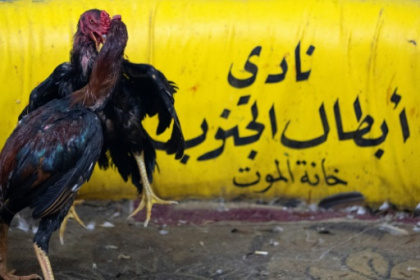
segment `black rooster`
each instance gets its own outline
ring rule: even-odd
[[[128,37],[125,25],[117,18],[110,23],[108,36],[107,40],[93,65],[89,83],[81,89],[72,93],[61,99],[56,99],[35,110],[24,117],[8,139],[0,155],[0,165],[2,169],[0,176],[0,196],[2,204],[0,210],[0,276],[4,279],[38,279],[38,275],[31,275],[20,278],[7,271],[7,239],[8,229],[13,218],[19,211],[29,206],[32,210],[32,217],[40,220],[39,228],[34,238],[34,248],[43,273],[44,279],[54,279],[48,256],[48,250],[49,240],[53,232],[58,229],[72,204],[78,190],[91,176],[94,166],[100,155],[103,138],[102,124],[94,111],[102,109],[105,105],[119,80],[124,51]]]
[[[157,203],[167,204],[176,202],[162,200],[155,195],[150,185],[152,181],[156,155],[153,141],[141,124],[146,114],[151,117],[157,114],[159,119],[157,134],[164,132],[174,120],[170,139],[165,144],[165,149],[168,154],[174,154],[177,159],[181,158],[184,152],[185,144],[181,128],[174,106],[174,100],[173,95],[177,89],[173,83],[167,80],[162,73],[149,64],[134,64],[124,59],[119,83],[115,90],[111,100],[104,109],[99,111],[98,115],[102,122],[104,131],[104,143],[99,162],[99,166],[104,169],[109,168],[111,162],[117,169],[122,177],[126,182],[131,176],[131,180],[141,195],[140,204],[130,217],[136,214],[146,206],[147,212],[146,225],[150,219],[152,204]],[[60,66],[45,81],[32,91],[29,105],[22,112],[21,116],[44,104],[53,98],[61,98],[79,87],[83,86],[83,81],[87,82],[85,74],[90,72],[89,67],[95,59],[97,50],[94,45],[99,41],[98,36],[88,36],[89,32],[81,32],[80,29],[90,23],[86,21],[86,15],[92,16],[98,22],[104,20],[105,11],[91,10],[84,13],[80,18],[71,54],[71,64],[65,67]],[[80,46],[81,42],[85,46]]]

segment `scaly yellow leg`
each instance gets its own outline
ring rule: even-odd
[[[177,204],[177,201],[167,201],[162,199],[155,195],[148,180],[148,178],[145,164],[143,150],[140,155],[134,155],[138,165],[141,177],[141,181],[143,186],[143,190],[141,194],[141,200],[139,206],[130,214],[128,218],[130,218],[134,216],[138,213],[145,207],[147,212],[145,221],[144,225],[146,228],[151,217],[151,213],[153,204]]]
[[[1,225],[0,223],[0,278],[6,280],[26,280],[41,279],[41,277],[35,274],[30,275],[26,276],[20,276],[14,275],[15,271],[13,270],[9,272],[7,268],[7,244],[8,232],[9,228],[6,224],[2,223]]]
[[[37,258],[42,270],[44,278],[44,280],[54,280],[54,277],[50,262],[48,257],[46,253],[36,244],[34,244],[34,247]]]
[[[75,209],[75,206],[80,204],[83,203],[83,200],[75,200],[68,213],[64,219],[63,220],[62,225],[61,223],[59,234],[60,242],[63,246],[64,242],[64,234],[68,220],[70,219],[68,218],[72,218],[77,221],[80,225],[86,229],[86,225],[84,223],[80,218],[77,213]]]

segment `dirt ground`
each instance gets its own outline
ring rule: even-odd
[[[61,245],[56,232],[50,241],[50,259],[57,279],[249,279],[420,279],[420,236],[416,225],[419,220],[403,213],[374,216],[369,214],[346,211],[321,211],[308,208],[292,209],[274,205],[269,206],[251,203],[183,202],[174,206],[155,206],[152,219],[148,227],[143,227],[143,215],[130,220],[125,219],[133,208],[132,201],[111,202],[103,201],[87,201],[76,209],[90,229],[84,229],[73,220],[69,221],[64,238],[65,244]],[[9,267],[17,270],[17,274],[41,273],[32,246],[33,232],[38,224],[29,218],[29,212],[24,212],[14,220],[9,237]]]

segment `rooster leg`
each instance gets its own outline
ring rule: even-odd
[[[155,195],[151,187],[150,183],[148,179],[146,168],[144,160],[144,155],[142,151],[140,155],[134,155],[140,172],[143,189],[141,196],[141,200],[139,206],[130,214],[128,218],[135,216],[139,212],[145,207],[147,212],[145,221],[144,225],[146,228],[150,219],[153,204],[177,204],[177,201],[167,201],[162,199]]]
[[[42,270],[44,278],[44,280],[54,280],[54,277],[50,262],[48,257],[45,251],[40,248],[36,243],[34,243],[34,247],[37,257],[37,258]]]
[[[64,219],[60,227],[59,235],[60,241],[60,242],[63,246],[64,242],[64,234],[68,220],[70,219],[68,218],[72,218],[77,221],[80,225],[86,229],[86,225],[84,223],[80,218],[77,213],[75,209],[75,206],[80,204],[84,201],[82,200],[75,200],[69,211],[69,212]]]
[[[6,280],[22,280],[41,279],[41,277],[35,274],[30,275],[26,276],[20,276],[14,275],[14,271],[9,272],[7,269],[7,245],[8,231],[9,227],[4,223],[0,223],[0,278]]]

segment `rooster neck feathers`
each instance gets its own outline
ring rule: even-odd
[[[98,55],[95,44],[94,42],[85,36],[81,35],[80,31],[78,31],[75,36],[74,41],[73,48],[71,54],[71,64],[73,68],[76,72],[81,73],[85,77],[89,77],[93,66],[93,63]]]

